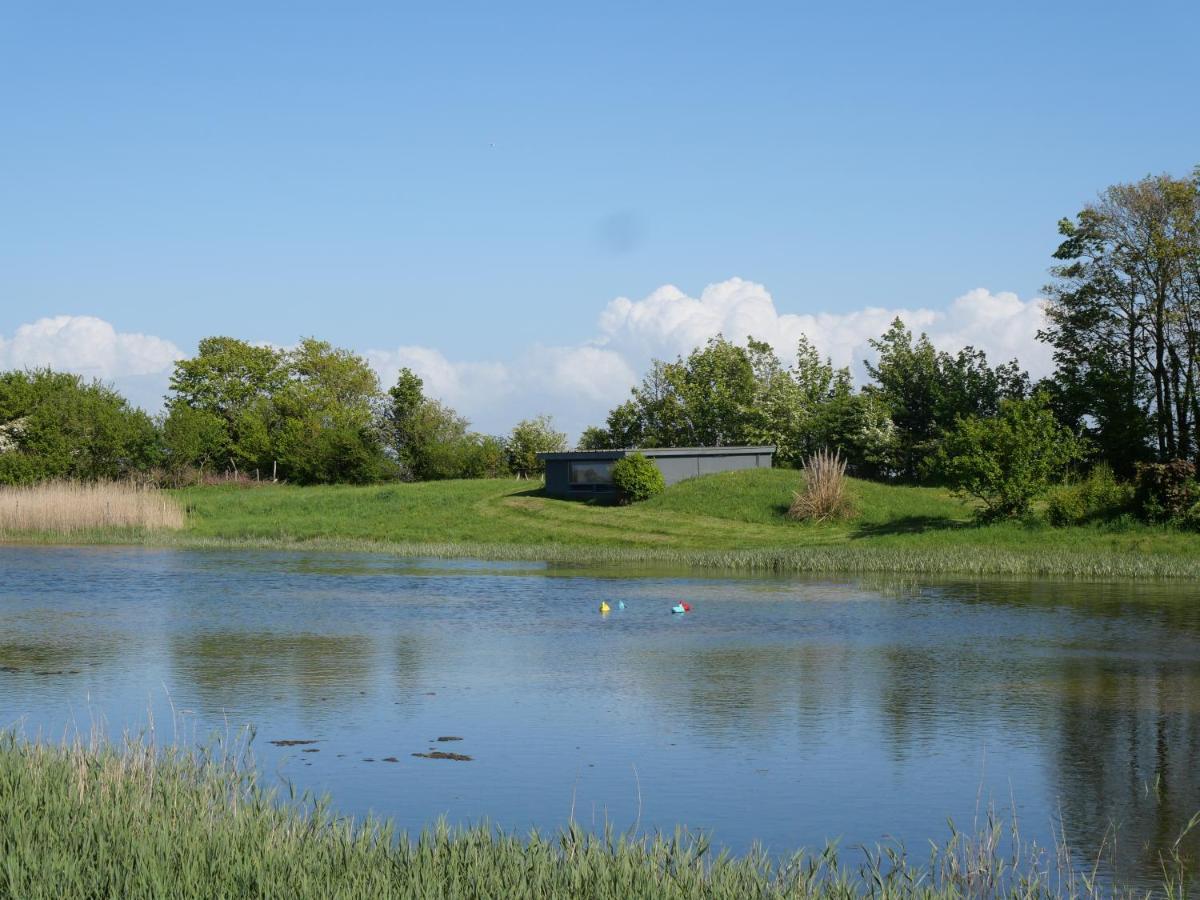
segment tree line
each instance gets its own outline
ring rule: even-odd
[[[579,448],[775,444],[780,465],[799,465],[817,449],[837,450],[855,475],[913,483],[964,483],[963,459],[1000,458],[1038,437],[1037,457],[1052,460],[1048,480],[1103,464],[1124,480],[1151,465],[1193,468],[1200,458],[1200,168],[1188,178],[1160,175],[1110,187],[1073,217],[1062,219],[1046,292],[1047,325],[1038,337],[1053,347],[1054,373],[1034,383],[1017,359],[994,363],[973,346],[946,353],[898,320],[870,344],[875,352],[863,386],[801,338],[794,361],[786,365],[769,345],[748,335],[745,344],[719,336],[674,361],[656,360],[626,401],[581,435]],[[536,474],[538,451],[565,449],[565,438],[544,415],[520,423],[506,436],[478,434],[456,411],[425,395],[422,380],[406,369],[386,392],[363,357],[312,338],[284,351],[221,336],[203,340],[196,355],[175,365],[164,415],[152,420],[104,385],[57,372],[8,372],[0,376],[0,481],[11,483],[49,477],[115,477],[158,469],[173,476],[230,471],[304,484]],[[1038,482],[1040,467],[1027,459],[1013,465]]]
[[[566,449],[566,438],[545,415],[522,421],[503,437],[472,432],[466,419],[439,401],[425,396],[423,381],[405,368],[390,391],[382,392],[377,375],[362,356],[309,337],[289,351],[255,345],[230,337],[210,337],[201,341],[196,356],[176,362],[163,414],[153,419],[104,383],[50,370],[8,371],[0,376],[0,483],[17,484],[56,478],[84,479],[150,477],[168,484],[186,484],[214,476],[286,481],[299,484],[344,483],[535,475],[538,471],[537,452]]]

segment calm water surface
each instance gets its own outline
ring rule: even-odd
[[[1118,878],[1152,878],[1158,853],[1200,807],[1200,600],[1190,585],[908,581],[879,579],[636,577],[527,564],[416,561],[363,555],[0,547],[0,724],[53,735],[100,720],[112,731],[143,728],[151,711],[161,736],[177,712],[189,736],[253,724],[256,756],[271,780],[330,793],[343,812],[377,812],[413,828],[437,819],[553,829],[569,819],[631,827],[673,829],[678,824],[708,831],[719,844],[743,851],[755,840],[780,853],[838,838],[844,847],[899,839],[921,857],[928,838],[944,839],[947,816],[969,827],[982,800],[1018,813],[1025,837],[1049,842],[1056,829],[1082,854],[1092,855],[1116,827]],[[472,755],[471,763],[416,758],[433,747]],[[316,753],[273,747],[272,740],[315,740]],[[685,617],[668,612],[679,598],[695,606]],[[596,612],[601,599],[614,605],[610,616]]]

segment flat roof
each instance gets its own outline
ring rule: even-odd
[[[634,448],[538,453],[537,458],[541,461],[618,459],[630,454],[639,453],[648,457],[686,456],[719,456],[773,454],[777,448],[772,445],[757,446],[692,447],[674,448]]]

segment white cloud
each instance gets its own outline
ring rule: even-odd
[[[169,340],[140,333],[118,332],[109,322],[92,316],[62,316],[44,318],[19,326],[10,339],[0,335],[0,369],[49,367],[108,380],[130,376],[145,376],[164,372],[184,354]]]
[[[1051,373],[1050,348],[1036,340],[1036,331],[1044,325],[1043,301],[976,288],[953,300],[944,309],[873,306],[845,313],[809,311],[781,312],[764,285],[734,278],[707,286],[696,298],[669,284],[641,299],[615,298],[600,312],[595,335],[574,345],[534,345],[509,359],[465,360],[451,358],[439,349],[410,345],[364,352],[386,387],[393,383],[400,368],[408,366],[424,379],[427,394],[439,398],[470,418],[477,430],[504,433],[520,418],[548,412],[573,436],[589,424],[601,424],[607,411],[626,397],[654,357],[673,359],[719,334],[743,342],[749,334],[771,343],[784,361],[791,363],[801,334],[838,365],[850,365],[861,381],[863,360],[872,356],[868,341],[881,335],[897,315],[915,332],[926,331],[938,349],[954,351],[969,343],[986,351],[993,364],[1017,357],[1035,378]],[[10,338],[0,335],[0,369],[47,366],[113,381],[130,399],[153,411],[159,408],[173,362],[185,355],[176,344],[162,337],[118,331],[105,320],[87,316],[56,316],[19,326]]]
[[[389,384],[401,366],[408,366],[425,380],[427,392],[451,404],[484,430],[503,431],[519,418],[549,411],[573,435],[587,425],[601,423],[608,409],[625,398],[653,358],[671,358],[686,353],[719,333],[740,343],[750,336],[769,342],[785,362],[790,363],[802,334],[838,366],[850,365],[861,382],[864,376],[863,361],[874,356],[868,341],[883,334],[898,315],[915,333],[926,332],[937,348],[953,352],[969,344],[985,351],[993,364],[1017,357],[1035,378],[1051,373],[1050,349],[1035,338],[1045,321],[1041,299],[1022,300],[1012,293],[974,289],[952,301],[945,309],[874,306],[846,313],[805,312],[781,313],[764,285],[734,278],[708,286],[695,298],[672,285],[664,285],[639,301],[621,297],[612,300],[599,315],[597,335],[575,346],[533,347],[511,362],[453,361],[434,349],[412,346],[367,354]]]
[[[684,354],[718,333],[738,342],[749,336],[769,342],[786,361],[792,359],[800,336],[805,336],[838,366],[854,365],[873,355],[868,340],[879,337],[898,315],[915,332],[925,331],[940,349],[956,350],[968,344],[984,349],[995,362],[1018,356],[1036,377],[1050,371],[1049,349],[1035,340],[1044,319],[1041,300],[1022,301],[1013,293],[993,294],[979,287],[958,298],[944,311],[873,306],[847,313],[780,313],[767,289],[760,284],[735,278],[706,287],[697,299],[688,296],[672,285],[661,287],[640,302],[621,297],[610,302],[600,317],[601,343],[636,359]]]

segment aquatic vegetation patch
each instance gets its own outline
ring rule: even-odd
[[[273,897],[310,898],[630,898],[936,898],[1083,898],[1148,896],[1112,886],[1061,848],[1040,849],[1021,841],[1016,829],[991,816],[969,835],[952,829],[949,839],[914,861],[900,847],[888,846],[856,854],[862,861],[848,864],[835,847],[780,859],[758,849],[743,856],[713,853],[707,837],[678,831],[673,835],[594,833],[572,823],[553,836],[512,834],[483,825],[457,830],[441,822],[412,836],[379,819],[356,821],[336,815],[326,800],[279,796],[261,786],[244,744],[187,750],[130,740],[117,747],[98,740],[60,744],[30,743],[11,731],[0,737],[0,896],[52,900],[98,897],[147,898]],[[1181,855],[1167,854],[1162,861],[1162,883],[1155,888],[1170,897],[1185,897],[1195,884]]]
[[[73,536],[99,529],[110,531],[179,530],[186,525],[186,517],[182,506],[173,496],[152,487],[122,482],[71,482],[55,481],[26,486],[0,486],[0,537],[33,533]]]

